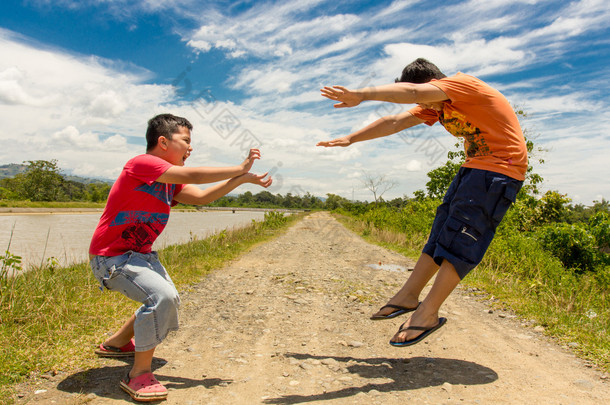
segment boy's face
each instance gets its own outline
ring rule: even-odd
[[[193,149],[191,145],[191,134],[189,129],[185,127],[179,127],[179,131],[175,132],[170,139],[160,136],[159,141],[166,153],[165,156],[165,160],[174,165],[183,166],[185,161],[190,155],[190,154]]]

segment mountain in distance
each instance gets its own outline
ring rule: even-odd
[[[5,178],[11,178],[15,176],[20,173],[22,173],[26,170],[27,166],[22,164],[9,164],[5,165],[1,165],[0,168],[0,179]]]
[[[25,172],[28,166],[23,164],[13,164],[0,165],[0,179],[6,178],[10,178],[14,177],[18,174]],[[68,181],[72,181],[85,184],[98,183],[104,183],[112,185],[114,182],[114,180],[95,178],[85,178],[83,177],[64,174],[62,173],[64,179]]]

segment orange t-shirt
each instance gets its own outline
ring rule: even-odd
[[[466,157],[463,167],[481,169],[501,173],[518,180],[524,180],[527,167],[527,150],[524,136],[513,108],[501,93],[475,77],[460,73],[453,76],[429,82],[443,91],[449,99],[444,105],[442,113],[417,106],[409,110],[415,116],[425,121],[428,126],[438,121],[454,136],[464,138]]]

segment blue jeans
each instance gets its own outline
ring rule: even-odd
[[[514,202],[523,182],[498,173],[489,171],[462,167],[452,182],[444,198],[443,202],[438,208],[427,244],[422,251],[432,257],[439,266],[445,258],[454,266],[461,280],[475,267],[480,263],[495,234],[496,229],[510,206]]]
[[[180,299],[177,291],[167,272],[159,260],[156,252],[145,254],[130,251],[120,256],[95,256],[90,262],[95,278],[100,282],[101,288],[120,292],[129,298],[143,304],[135,313],[135,319],[134,330],[136,351],[147,351],[154,348],[163,341],[169,332],[178,329],[178,309],[180,305]]]

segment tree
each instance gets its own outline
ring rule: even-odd
[[[62,191],[58,199],[63,200],[74,201],[78,200],[79,201],[86,200],[87,198],[86,191],[87,187],[85,184],[71,180],[65,180],[62,185]]]
[[[556,191],[547,191],[542,197],[538,203],[535,210],[535,223],[538,225],[555,222],[563,222],[565,221],[568,209],[567,204],[571,201],[567,196]]]
[[[91,183],[86,186],[87,198],[89,201],[96,202],[101,202],[106,200],[110,191],[111,187],[109,184],[101,183]]]
[[[323,205],[321,200],[314,196],[309,192],[307,192],[301,199],[301,207],[310,209],[315,208],[319,208]]]
[[[385,175],[374,177],[365,171],[363,171],[364,175],[363,184],[367,189],[373,193],[375,205],[381,199],[384,193],[397,185],[397,183],[393,181],[387,179]]]
[[[462,149],[457,151],[448,151],[448,160],[444,165],[430,171],[427,174],[430,180],[426,184],[427,196],[438,199],[443,198],[453,179],[458,172],[465,159],[465,153]],[[461,147],[459,142],[454,145],[457,148]]]
[[[14,179],[19,188],[18,193],[20,197],[32,201],[57,201],[62,194],[62,190],[64,179],[59,170],[56,160],[47,161],[43,160],[38,160],[34,161],[25,161],[28,165],[24,173],[17,174]]]
[[[325,202],[325,208],[328,210],[332,210],[343,207],[348,200],[335,194],[327,193],[327,198]]]
[[[277,205],[277,198],[273,194],[266,190],[264,190],[254,195],[254,201],[258,203],[263,207]]]
[[[282,206],[286,208],[296,208],[300,206],[300,197],[296,196],[293,196],[292,193],[288,192],[285,196],[282,202]]]
[[[250,205],[253,201],[253,195],[250,191],[246,191],[245,193],[239,195],[237,201],[240,207],[241,206],[250,206]]]

